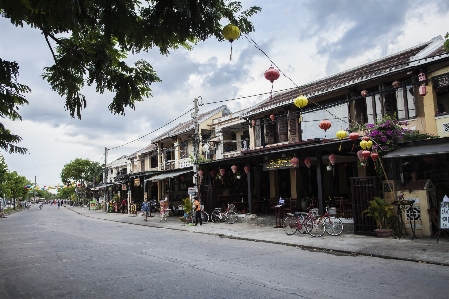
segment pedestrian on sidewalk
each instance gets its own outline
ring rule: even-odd
[[[58,199],[58,210],[60,207],[61,203]]]
[[[126,213],[125,212],[126,206],[126,200],[124,199],[122,199],[121,206],[122,214]]]
[[[193,205],[194,205],[195,217],[195,226],[197,226],[199,220],[200,225],[202,225],[201,212],[201,205],[199,199],[198,201],[198,197],[195,196],[194,199],[195,199]]]
[[[148,213],[150,209],[149,204],[146,198],[145,197],[143,204],[142,202],[142,207],[141,209],[144,214],[144,221],[147,221]]]

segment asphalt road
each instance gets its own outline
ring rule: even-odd
[[[6,219],[0,219],[0,298],[158,298],[389,298],[447,298],[448,267],[361,256],[341,256],[303,250],[288,246],[223,238],[217,236],[136,225],[125,224],[85,217],[56,206],[45,205],[41,211],[36,206],[29,210],[13,214]]]

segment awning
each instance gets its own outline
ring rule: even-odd
[[[173,177],[190,172],[192,172],[192,169],[187,169],[189,170],[184,170],[172,172],[160,174],[153,177],[148,180],[155,181],[162,180],[168,178]]]
[[[440,154],[449,153],[449,143],[443,143],[441,144],[433,144],[418,146],[400,148],[383,156],[383,158],[398,158],[403,157],[416,156],[433,155]]]

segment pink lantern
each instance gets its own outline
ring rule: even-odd
[[[334,154],[330,154],[332,155],[328,155],[330,156],[328,157],[331,164],[334,165],[335,165],[337,158],[338,157]]]
[[[245,167],[244,165],[244,170],[247,175],[250,171],[250,168],[247,164]]]
[[[270,114],[270,118],[273,122],[274,121],[276,117],[273,113],[271,116]]]
[[[363,155],[362,154],[363,150],[359,150],[357,153],[357,156],[361,163],[362,162],[365,160],[365,159]]]
[[[319,124],[319,127],[325,131],[326,132],[331,126],[332,125],[330,121],[325,119],[326,120],[322,120]]]
[[[270,99],[272,98],[273,84],[273,82],[279,78],[280,74],[278,70],[277,70],[272,66],[270,66],[270,68],[264,72],[264,77],[269,81],[272,83],[272,87],[270,93]]]
[[[203,170],[199,170],[198,173],[199,177],[202,178],[204,173]]]
[[[425,96],[427,94],[426,87],[425,85],[421,85],[420,87],[419,85],[419,92],[420,96]]]
[[[311,161],[310,158],[306,158],[304,161],[304,163],[306,166],[306,167],[310,169],[311,165]]]
[[[398,89],[400,86],[400,81],[397,80],[393,82],[392,85],[395,89]]]
[[[365,160],[369,158],[371,154],[371,152],[367,150],[363,150],[361,154]]]
[[[368,91],[366,90],[362,90],[361,93],[362,96],[365,97],[368,95]]]
[[[231,169],[234,174],[235,174],[238,168],[238,166],[234,165],[230,167],[232,168]]]
[[[253,128],[256,124],[256,120],[253,120],[251,121]]]
[[[298,167],[299,163],[299,159],[295,157],[293,157],[290,162],[291,162],[294,167]]]
[[[357,132],[353,132],[349,134],[349,138],[354,141],[358,140],[359,136],[360,137],[358,133]]]
[[[224,168],[220,168],[219,171],[221,176],[223,176],[225,174],[226,170]]]
[[[372,152],[371,155],[370,155],[373,161],[377,161],[378,157],[378,153],[374,152]]]

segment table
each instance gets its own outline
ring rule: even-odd
[[[397,206],[397,214],[399,230],[398,229],[399,239],[405,235],[402,232],[402,228],[404,228],[406,235],[407,233],[406,228],[403,220],[402,213],[407,210],[406,209],[407,205],[411,210],[413,207],[413,203],[414,205],[415,200],[403,200],[399,201],[394,201],[392,204]],[[415,233],[416,225],[415,217],[413,217],[413,225],[411,217],[409,217],[411,232],[412,230],[412,240],[416,238],[417,239],[418,239]]]

